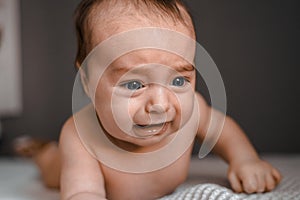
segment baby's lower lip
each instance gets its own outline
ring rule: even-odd
[[[145,137],[152,136],[154,135],[161,134],[166,131],[167,127],[167,126],[169,123],[170,122],[167,122],[163,123],[156,124],[144,125],[139,125],[137,124],[133,126],[134,132],[138,135],[136,136]]]

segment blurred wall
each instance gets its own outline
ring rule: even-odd
[[[260,152],[300,152],[300,136],[298,126],[300,119],[299,97],[300,93],[298,75],[300,64],[299,55],[300,37],[300,17],[299,13],[300,1],[293,0],[242,1],[238,0],[220,1],[199,1],[193,0],[188,2],[195,21],[198,41],[211,55],[221,72],[226,87],[228,107],[228,114],[237,120]]]
[[[11,118],[3,120],[4,137],[2,142],[6,147],[15,136],[26,134],[49,139],[57,139],[63,122],[71,115],[71,98],[73,82],[76,72],[73,64],[76,51],[76,41],[73,23],[72,15],[76,5],[80,1],[38,0],[20,0],[21,4],[21,19],[22,61],[23,67],[22,71],[23,85],[23,114],[16,118]]]
[[[299,90],[298,69],[300,62],[298,57],[299,51],[300,34],[299,3],[295,0],[241,1],[237,0],[219,1],[209,1],[189,0],[188,3],[196,25],[198,41],[209,53],[219,68],[226,87],[228,106],[228,114],[238,121],[249,137],[260,152],[300,152],[300,136],[297,126],[299,122]],[[76,51],[76,41],[72,18],[72,13],[79,0],[74,1],[44,0],[27,0],[21,1],[22,47],[23,71],[23,94],[24,110],[22,115],[16,118],[5,119],[3,126],[5,133],[2,144],[6,145],[16,136],[25,134],[52,139],[57,139],[63,122],[71,115],[71,101],[72,87],[75,74],[73,62]],[[199,80],[198,87],[201,92],[203,84]]]

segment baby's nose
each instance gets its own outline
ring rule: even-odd
[[[149,88],[149,93],[147,93],[148,99],[146,107],[146,111],[149,113],[163,113],[167,112],[170,108],[171,93],[168,89],[163,86],[159,85],[152,85],[150,89]]]

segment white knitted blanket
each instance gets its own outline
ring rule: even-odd
[[[161,200],[300,200],[300,181],[299,177],[290,177],[289,179],[285,179],[274,191],[266,193],[256,194],[246,195],[248,194],[236,194],[231,190],[225,187],[219,185],[213,184],[201,184],[197,185],[184,189],[179,189],[174,193],[170,195],[160,199]]]
[[[279,185],[271,192],[254,194],[249,195],[244,193],[238,194],[234,192],[228,188],[220,185],[224,185],[220,180],[216,181],[211,181],[214,183],[207,183],[192,185],[187,185],[180,187],[172,194],[164,197],[159,200],[300,200],[300,162],[299,157],[293,157],[289,158],[283,157],[279,157],[279,159],[277,158],[269,159],[275,166],[279,168],[283,176],[283,179]],[[213,163],[209,162],[207,167],[214,166],[211,164],[221,165],[221,163]],[[197,168],[201,168],[200,164]],[[221,170],[222,166],[217,170]]]

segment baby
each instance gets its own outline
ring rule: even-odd
[[[59,146],[60,150],[60,158],[55,160],[62,163],[54,176],[61,174],[60,185],[62,199],[74,200],[79,199],[91,200],[108,199],[155,199],[171,193],[178,186],[185,181],[188,172],[193,142],[188,145],[176,159],[160,168],[143,170],[143,164],[133,165],[133,171],[125,167],[135,161],[128,157],[124,162],[122,156],[128,155],[124,153],[114,154],[115,150],[109,150],[112,145],[127,152],[142,155],[157,152],[170,144],[177,136],[177,132],[189,135],[190,131],[202,144],[209,126],[211,113],[226,118],[220,135],[212,151],[219,155],[229,164],[228,179],[234,191],[250,193],[270,191],[281,181],[281,174],[268,163],[260,159],[244,133],[234,120],[226,116],[209,106],[201,95],[195,92],[196,71],[192,63],[177,54],[159,49],[145,48],[131,51],[112,60],[99,78],[94,76],[102,66],[95,64],[95,59],[88,54],[97,52],[96,47],[121,34],[143,29],[152,30],[156,28],[167,31],[172,31],[191,39],[195,40],[195,34],[192,20],[183,4],[178,0],[83,0],[79,5],[75,13],[78,42],[78,52],[76,60],[85,92],[91,99],[93,106],[83,109],[68,119],[62,129]],[[101,148],[102,143],[95,143],[107,158],[117,162],[121,160],[119,167],[113,167],[99,157],[91,150],[82,130],[89,132],[98,131],[112,144]],[[92,111],[96,112],[96,121],[100,123],[99,129],[80,128],[76,121],[86,119],[86,114]],[[199,119],[196,124],[189,119],[197,115]],[[174,44],[180,41],[171,39],[167,42]],[[158,41],[162,35],[156,33],[155,37]],[[166,159],[155,154],[162,162]],[[104,57],[113,51],[108,49]],[[192,59],[194,54],[185,56]],[[85,65],[90,65],[84,69],[80,69]],[[126,170],[117,170],[123,166]],[[85,61],[87,56],[91,59]],[[134,43],[134,38],[129,41]],[[165,41],[166,37],[160,40]],[[88,119],[87,124],[92,120]],[[52,154],[56,154],[55,149]]]

